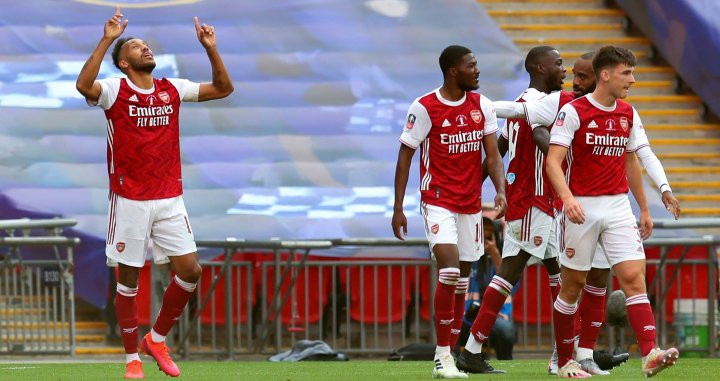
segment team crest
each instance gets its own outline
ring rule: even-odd
[[[476,123],[480,123],[480,122],[482,118],[481,112],[479,110],[475,109],[476,110],[471,110],[470,113],[471,119]]]
[[[605,121],[606,129],[608,131],[614,131],[615,129],[615,121],[611,119],[609,119]]]
[[[170,99],[170,98],[169,94],[165,91],[161,91],[163,92],[158,93],[158,97],[165,103],[169,103]]]
[[[536,236],[533,238],[533,242],[536,247],[540,246],[543,242],[543,238],[540,236]]]
[[[465,115],[461,114],[456,117],[456,122],[458,127],[464,127],[468,125],[467,122],[467,118]]]
[[[566,251],[565,251],[568,258],[573,258],[575,254],[575,249],[571,248],[567,248]]]
[[[405,126],[407,130],[411,130],[414,126],[414,124],[416,120],[416,116],[413,114],[409,114],[408,117],[407,121]]]
[[[620,120],[620,125],[623,131],[627,131],[629,127],[628,119],[625,117],[621,117]]]
[[[116,244],[116,248],[119,253],[122,253],[124,251],[125,247],[125,243],[123,242],[119,242]]]
[[[437,224],[435,224],[431,226],[431,231],[433,234],[437,234],[439,230],[439,225]]]
[[[150,95],[146,98],[146,101],[150,104],[148,105],[152,106],[154,105],[155,97],[156,96]]]

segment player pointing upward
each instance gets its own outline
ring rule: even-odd
[[[105,23],[103,36],[77,77],[76,87],[90,105],[100,106],[105,112],[107,123],[107,160],[110,185],[110,203],[106,253],[109,264],[117,263],[119,268],[116,301],[116,312],[126,353],[126,378],[145,378],[138,353],[138,317],[136,300],[139,270],[144,264],[148,240],[153,239],[155,261],[169,260],[175,276],[164,294],[161,310],[151,331],[142,340],[141,348],[156,360],[160,369],[171,377],[179,376],[180,372],[164,343],[165,337],[180,316],[201,275],[193,235],[182,198],[182,183],[179,144],[179,109],[182,101],[203,101],[227,97],[234,89],[217,49],[214,28],[194,20],[197,38],[208,54],[212,70],[212,82],[200,84],[181,79],[154,78],[152,74],[155,64],[154,55],[145,41],[130,37],[118,39],[128,25],[117,5],[115,14]],[[117,38],[112,54],[113,63],[128,77],[96,80],[104,55]]]

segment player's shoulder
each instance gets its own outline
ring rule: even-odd
[[[621,99],[616,99],[617,105],[617,109],[619,112],[628,113],[633,113],[634,109],[634,108],[631,104],[626,101]]]

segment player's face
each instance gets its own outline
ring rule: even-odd
[[[546,71],[547,72],[548,86],[551,91],[556,91],[561,90],[566,74],[566,68],[564,67],[562,58],[560,54],[557,50],[554,50],[549,52],[544,59],[542,64]]]
[[[123,55],[122,60],[126,62],[129,68],[131,68],[136,71],[152,72],[156,65],[152,52],[145,41],[138,39],[132,39],[124,44],[122,48],[123,50]]]
[[[479,87],[479,74],[480,72],[477,66],[477,61],[475,57],[472,53],[467,53],[461,60],[460,64],[455,68],[457,72],[456,77],[457,84],[460,89],[464,91],[468,91],[477,90]]]
[[[573,93],[576,98],[583,96],[594,91],[596,82],[595,75],[592,66],[592,60],[578,59],[575,63],[572,70],[574,75],[573,82]]]
[[[630,87],[635,81],[633,74],[635,69],[634,67],[623,64],[619,64],[613,68],[609,68],[609,85],[612,95],[617,98],[622,99],[627,97]]]

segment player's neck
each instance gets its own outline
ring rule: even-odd
[[[597,86],[595,91],[589,94],[593,99],[595,101],[601,105],[608,107],[615,106],[617,98],[611,94],[609,90],[601,86]]]
[[[458,101],[462,99],[465,95],[465,91],[457,87],[451,86],[446,85],[448,84],[443,84],[439,90],[441,96],[445,99],[452,102]]]
[[[529,84],[528,88],[533,88],[543,93],[549,93],[551,92],[542,79],[536,78],[532,78]]]
[[[127,74],[128,79],[137,87],[146,90],[152,89],[154,85],[152,73],[130,71]]]

